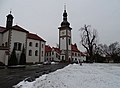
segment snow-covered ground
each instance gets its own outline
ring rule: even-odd
[[[22,81],[16,85],[15,84],[15,88],[120,88],[120,65],[118,64],[103,64],[96,63],[92,64],[84,64],[81,66],[77,64],[73,64],[73,65],[71,64],[62,69],[60,69],[56,71],[49,74],[44,74],[46,75],[41,76],[34,81],[32,82]]]

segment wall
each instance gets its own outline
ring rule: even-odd
[[[41,47],[39,47],[40,43],[39,40],[29,39],[27,39],[27,47],[26,60],[27,63],[35,63],[40,61],[40,57],[39,59],[40,53],[39,54],[40,50],[39,48]],[[29,50],[32,50],[32,56],[29,56]],[[38,50],[38,56],[35,56],[35,51]],[[32,46],[29,46],[29,43],[32,42]],[[35,47],[35,44],[38,43],[38,47]]]
[[[8,50],[0,50],[0,62],[5,63],[3,64],[8,65],[8,54],[7,56],[5,52]]]
[[[62,38],[60,38],[60,50],[63,50],[61,49],[66,50],[66,38],[64,37]]]
[[[8,44],[8,39],[9,31],[6,31],[3,35],[3,40],[2,42],[5,46],[6,41]]]
[[[24,49],[26,47],[26,43],[27,33],[19,31],[13,30],[11,32],[11,38],[10,43],[11,41],[10,46],[10,54],[12,52],[14,47],[14,43],[17,42],[22,43],[21,50],[21,51],[16,51],[16,54],[19,61],[20,56],[23,46],[24,44]]]
[[[40,42],[40,48],[39,46],[40,50],[40,62],[44,62],[45,60],[45,42],[41,41]]]
[[[0,46],[2,46],[2,40],[3,36],[1,32],[0,34]]]

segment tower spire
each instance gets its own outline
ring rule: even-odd
[[[64,11],[66,11],[66,3],[64,3]]]
[[[66,4],[64,4],[64,8],[63,17],[63,23],[62,21],[61,26],[65,25],[63,26],[69,26],[70,24],[67,20],[67,15],[68,17],[66,9]]]

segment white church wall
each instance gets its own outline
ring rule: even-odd
[[[24,43],[24,49],[26,46],[26,41],[27,33],[19,31],[13,30],[12,30],[11,34],[12,32],[11,37],[11,42],[10,49],[10,53],[13,51],[14,45],[15,42],[23,44],[21,46],[21,50],[17,50],[16,49],[16,53],[18,60],[20,57],[21,51],[22,51],[23,45]]]
[[[6,55],[6,51],[8,50],[0,50],[0,62],[5,63],[3,64],[8,65],[8,55]]]
[[[45,42],[41,41],[40,42],[40,48],[39,46],[40,50],[40,62],[44,62],[45,60]]]
[[[8,41],[9,31],[5,31],[7,32],[3,33],[3,37],[2,44],[6,45],[4,44],[7,42],[8,44]]]

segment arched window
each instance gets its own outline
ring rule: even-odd
[[[35,47],[38,47],[38,43],[36,43]]]
[[[8,45],[6,41],[5,44],[6,48]]]
[[[32,46],[32,42],[29,42],[29,46]]]
[[[29,50],[29,56],[32,56],[32,50]]]
[[[38,56],[38,50],[35,51],[35,56]]]

